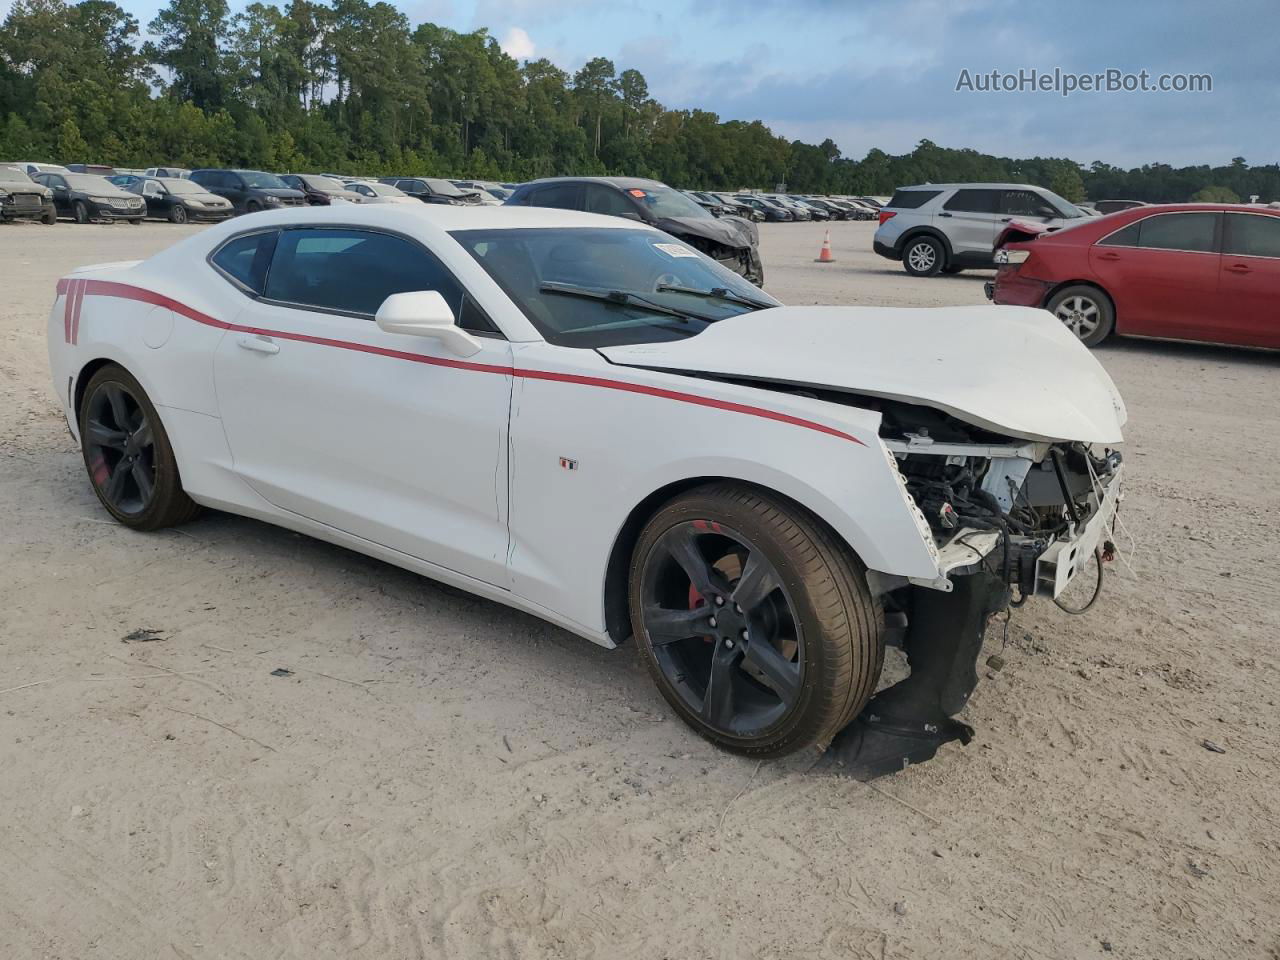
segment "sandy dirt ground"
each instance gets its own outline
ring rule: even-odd
[[[629,648],[608,652],[533,619],[336,548],[252,521],[213,513],[179,530],[140,536],[110,523],[91,492],[48,383],[44,328],[56,278],[74,265],[148,255],[195,228],[65,225],[0,227],[0,958],[92,958],[673,958],[1223,958],[1280,956],[1280,675],[1276,663],[1280,600],[1273,569],[1280,547],[1280,355],[1133,341],[1098,351],[1129,402],[1127,525],[1138,542],[1090,615],[1071,618],[1038,601],[989,634],[985,651],[1007,662],[986,674],[965,714],[979,738],[874,786],[720,754],[671,717]],[[917,281],[870,253],[871,225],[833,225],[834,265],[815,265],[822,228],[784,224],[761,229],[770,289],[787,302],[914,305],[983,303],[981,273]]]

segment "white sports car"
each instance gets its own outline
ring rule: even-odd
[[[190,237],[146,261],[89,266],[61,279],[48,330],[53,378],[98,498],[119,523],[144,531],[192,519],[202,505],[253,517],[351,548],[545,618],[607,647],[632,637],[666,700],[695,729],[725,748],[764,757],[835,743],[850,766],[873,773],[899,768],[972,731],[953,720],[976,682],[974,662],[988,616],[1016,595],[1061,597],[1078,570],[1105,551],[1118,498],[1123,404],[1101,365],[1043,310],[984,306],[950,309],[787,307],[673,237],[628,220],[548,209],[389,205],[280,210],[232,220]],[[885,642],[906,647],[913,674],[874,698]]]

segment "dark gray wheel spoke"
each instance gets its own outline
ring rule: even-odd
[[[110,428],[97,421],[89,421],[87,425],[87,438],[90,443],[100,447],[105,447],[113,449],[123,449],[126,441],[126,435],[124,431]]]
[[[111,408],[116,427],[121,430],[128,431],[130,424],[127,404],[124,392],[114,384],[105,384],[103,389]]]
[[[696,590],[703,596],[708,596],[715,589],[711,567],[698,548],[695,535],[687,528],[682,527],[671,530],[664,539],[666,548],[685,573]]]
[[[153,436],[151,426],[144,414],[140,424],[134,432],[134,440],[137,447],[142,448],[153,446]]]
[[[733,682],[733,675],[736,669],[736,652],[727,648],[723,640],[717,643],[712,659],[711,669],[702,705],[702,716],[708,723],[724,729],[729,726],[733,718],[735,710],[735,700]]]
[[[765,638],[748,640],[743,660],[749,665],[760,671],[764,681],[779,697],[783,702],[789,704],[793,702],[800,689],[800,678],[798,666],[790,662]]]
[[[141,460],[134,460],[131,469],[132,476],[138,489],[139,495],[144,506],[150,501],[153,489],[153,482],[150,470]]]
[[[740,578],[733,591],[732,600],[745,611],[749,611],[757,606],[780,585],[772,566],[756,551],[749,556]]]
[[[709,605],[685,610],[675,610],[652,605],[645,607],[643,613],[644,625],[652,643],[656,646],[673,642],[709,632],[708,622],[713,614]]]
[[[131,471],[131,465],[122,460],[116,464],[109,477],[104,490],[104,496],[114,504],[118,503],[124,490],[125,482]]]

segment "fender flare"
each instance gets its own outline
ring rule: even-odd
[[[927,236],[942,244],[945,258],[948,262],[953,259],[953,253],[951,245],[944,233],[931,226],[918,226],[910,229],[899,238],[897,250],[900,260],[909,242],[921,236]]]

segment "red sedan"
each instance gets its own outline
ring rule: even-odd
[[[1012,226],[1004,235],[1014,239],[996,245],[997,276],[986,292],[995,303],[1043,307],[1054,313],[1089,347],[1115,334],[1280,348],[1280,210],[1236,205],[1186,204],[1140,207],[1089,220],[1063,230],[1027,237],[1037,228]]]

